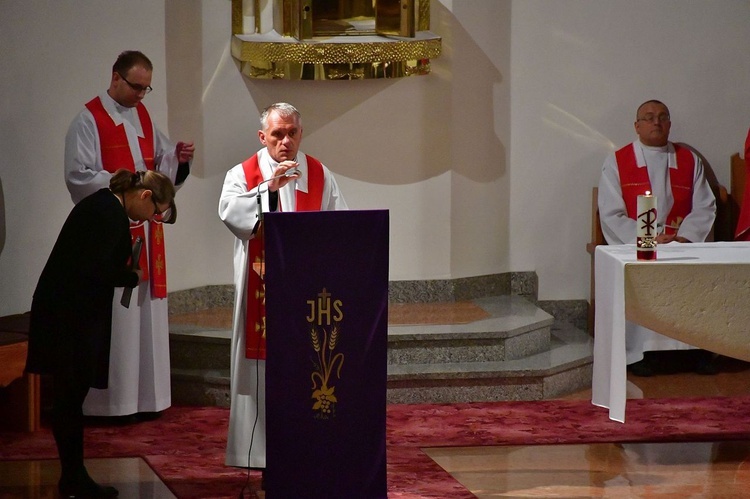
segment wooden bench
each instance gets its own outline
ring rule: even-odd
[[[38,375],[24,373],[28,346],[29,313],[0,317],[0,431],[21,431],[32,432],[40,429],[40,379]]]

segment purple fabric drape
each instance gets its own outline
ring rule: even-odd
[[[389,219],[387,210],[319,212],[271,213],[266,216],[266,309],[267,353],[266,376],[267,445],[266,493],[268,498],[343,497],[372,498],[387,497],[385,424],[386,409]]]

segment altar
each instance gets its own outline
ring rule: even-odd
[[[637,261],[635,245],[598,246],[595,252],[596,308],[592,395],[592,404],[609,409],[610,419],[625,423],[627,373],[625,346],[625,320],[639,324],[664,335],[725,356],[750,361],[750,242],[716,242],[686,244],[672,243],[658,247],[656,261]]]

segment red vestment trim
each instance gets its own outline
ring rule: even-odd
[[[735,240],[740,241],[750,241],[750,189],[746,184],[744,192],[736,229]],[[744,157],[746,178],[750,179],[750,132],[749,130],[745,144]]]
[[[248,241],[248,276],[246,293],[245,356],[251,359],[266,359],[266,342],[265,287],[262,277],[254,269],[252,264],[257,263],[260,269],[264,260],[264,247],[263,228],[261,224],[253,238]],[[322,207],[322,196],[324,185],[323,165],[316,159],[306,154],[308,169],[308,193],[295,190],[296,211],[320,211]],[[242,163],[248,192],[264,180],[258,162],[257,153]]]
[[[125,169],[135,173],[135,166],[123,124],[116,125],[105,109],[98,96],[86,104],[87,109],[91,112],[96,124],[100,141],[100,151],[104,170],[114,174],[118,169]],[[149,224],[149,244],[147,250],[141,252],[139,265],[143,272],[143,279],[150,281],[152,297],[163,298],[167,297],[165,252],[163,228],[161,223],[155,221]],[[139,147],[145,164],[148,170],[154,170],[154,140],[153,125],[148,112],[143,104],[139,103],[136,107],[144,137],[138,137]],[[135,224],[131,223],[131,237],[134,241],[139,234],[145,241],[145,231],[141,222]]]
[[[676,156],[677,168],[669,168],[669,176],[674,202],[671,210],[666,219],[665,234],[676,234],[682,221],[692,210],[692,203],[695,163],[691,151],[684,147],[674,144]],[[652,190],[647,168],[637,166],[634,144],[629,144],[615,153],[619,174],[622,193],[629,219],[637,219],[637,196]]]

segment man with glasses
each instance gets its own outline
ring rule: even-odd
[[[155,170],[167,176],[178,189],[189,175],[194,149],[193,142],[171,142],[153,123],[142,101],[151,90],[153,64],[142,52],[127,51],[120,54],[113,66],[109,88],[86,104],[85,108],[72,122],[67,133],[65,145],[65,181],[74,204],[109,184],[112,174],[122,167],[133,172]],[[134,240],[139,235],[144,242],[139,265],[146,276],[136,289],[127,307],[120,303],[122,290],[116,290],[113,311],[109,388],[90,390],[84,405],[84,414],[94,416],[154,416],[171,405],[167,293],[164,236],[159,216],[169,217],[169,213],[163,213],[152,220],[133,222],[130,229]]]
[[[704,174],[704,167],[699,157],[689,148],[669,141],[671,122],[670,112],[665,104],[656,100],[649,100],[638,107],[634,126],[638,139],[608,156],[604,163],[598,189],[598,203],[602,231],[608,244],[635,244],[637,238],[636,217],[637,196],[649,191],[657,198],[657,244],[703,242],[710,233],[716,214],[715,198]],[[628,322],[626,329],[626,349],[628,368],[635,375],[650,376],[659,370],[653,352],[660,350],[686,350],[694,347]],[[709,352],[699,351],[693,358],[694,370],[702,374],[715,374],[717,370],[714,356]]]

